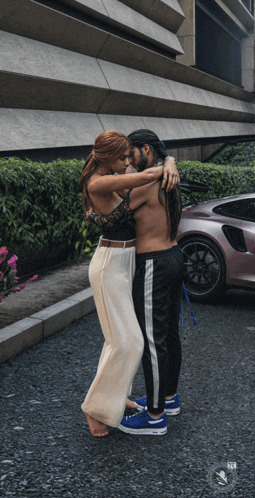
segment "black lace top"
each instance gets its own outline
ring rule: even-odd
[[[130,240],[136,237],[135,230],[135,221],[132,216],[134,212],[138,210],[144,203],[133,211],[130,207],[130,193],[131,189],[128,193],[127,197],[108,215],[96,215],[91,209],[86,216],[87,220],[103,229],[103,238],[106,238],[110,240]],[[159,202],[165,207],[167,215],[168,221],[170,238],[173,242],[176,238],[182,210],[181,191],[179,185],[176,188],[167,193],[162,189],[159,190]]]
[[[135,221],[132,215],[136,210],[130,210],[130,190],[127,195],[119,205],[108,215],[98,215],[91,210],[87,212],[86,219],[91,223],[101,228],[102,228],[102,234],[103,238],[110,240],[116,240],[120,241],[131,240],[136,238],[135,226]]]

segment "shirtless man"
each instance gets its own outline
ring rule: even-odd
[[[167,193],[161,186],[161,180],[154,183],[133,189],[130,195],[130,206],[131,210],[137,209],[133,215],[136,221],[136,251],[137,255],[135,276],[133,283],[133,297],[136,314],[144,337],[145,345],[142,361],[144,372],[147,396],[136,400],[140,413],[128,417],[124,416],[118,428],[124,432],[132,434],[141,434],[162,435],[167,432],[166,414],[173,415],[179,414],[180,408],[177,387],[181,363],[181,347],[178,328],[184,269],[182,254],[176,240],[177,231],[181,213],[180,191],[178,187]],[[128,135],[134,147],[133,165],[139,171],[157,165],[161,165],[166,156],[165,148],[154,133],[149,130],[138,130]]]

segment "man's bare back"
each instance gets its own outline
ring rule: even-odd
[[[159,190],[161,187],[161,180],[152,184],[137,188],[132,191],[130,195],[130,205],[131,209],[141,206],[134,214],[134,217],[136,221],[136,251],[138,254],[148,252],[168,249],[177,244],[176,240],[171,241],[170,236],[170,232],[168,223],[166,210],[159,200]]]

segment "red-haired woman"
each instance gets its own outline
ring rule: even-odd
[[[116,218],[121,217],[122,221],[119,225],[115,222],[113,231],[103,231],[100,241],[89,267],[89,276],[97,311],[105,340],[98,367],[96,376],[81,407],[87,418],[92,435],[102,437],[108,434],[107,425],[118,427],[123,415],[127,403],[127,408],[135,408],[136,404],[126,399],[130,393],[133,379],[142,356],[144,343],[142,334],[135,313],[132,298],[132,284],[135,267],[135,228],[131,221],[127,219],[123,222],[123,208],[129,200],[128,195],[123,199],[117,192],[141,186],[158,180],[164,172],[164,184],[167,178],[167,169],[163,171],[163,167],[152,167],[140,173],[125,174],[126,168],[132,164],[132,144],[126,136],[116,131],[104,131],[96,138],[93,149],[86,161],[80,178],[83,194],[83,205],[85,217],[90,207],[96,214],[110,215]]]

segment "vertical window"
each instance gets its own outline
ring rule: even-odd
[[[251,13],[255,12],[254,11],[254,0],[242,0],[242,2]]]
[[[242,86],[241,61],[241,43],[235,35],[232,35],[230,29],[225,29],[224,22],[218,22],[215,15],[212,16],[197,4],[196,7],[196,67],[201,70],[238,86]]]

